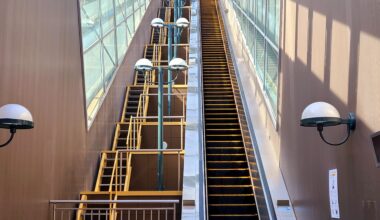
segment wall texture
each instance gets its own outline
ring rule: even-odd
[[[282,32],[280,98],[280,115],[279,132],[281,152],[280,157],[280,164],[298,219],[312,220],[329,219],[330,215],[328,193],[328,169],[338,168],[338,175],[341,219],[357,219],[376,220],[380,219],[380,168],[376,168],[375,158],[370,135],[380,130],[380,76],[379,72],[380,64],[380,28],[378,24],[379,18],[380,1],[374,0],[338,0],[334,1],[324,0],[319,1],[305,0],[284,0],[282,9],[283,17]],[[347,117],[348,112],[356,112],[358,119],[357,129],[347,143],[339,147],[333,147],[325,144],[319,137],[316,129],[299,127],[299,120],[304,107],[314,101],[326,101],[337,107],[343,117]],[[338,141],[345,136],[345,128],[325,129],[326,137],[332,141]]]
[[[236,40],[236,61],[246,100],[249,102],[249,110],[261,155],[265,157],[268,148],[277,153],[269,161],[275,161],[279,156],[281,172],[294,207],[297,219],[306,220],[321,220],[330,219],[328,176],[329,169],[338,169],[339,197],[341,220],[380,220],[380,168],[376,167],[375,153],[370,136],[380,130],[380,73],[380,28],[378,24],[379,18],[380,0],[338,0],[334,1],[326,0],[315,1],[311,0],[282,0],[282,16],[280,47],[280,65],[278,126],[276,130],[268,116],[267,109],[251,63],[245,51],[244,42],[236,31],[237,25],[229,28],[235,35],[230,37],[232,42]],[[316,101],[326,101],[337,107],[343,117],[347,117],[349,112],[355,112],[357,116],[357,128],[347,143],[338,147],[329,146],[320,139],[316,128],[302,128],[299,124],[303,109],[309,104]],[[345,126],[325,129],[326,138],[333,142],[338,142],[347,135]],[[266,172],[273,199],[277,197],[278,188],[273,190],[274,172]],[[231,17],[229,10],[225,10],[227,17]]]
[[[0,106],[9,103],[18,103],[24,105],[32,112],[35,123],[35,129],[24,131],[18,131],[13,142],[0,150],[0,218],[6,220],[10,219],[27,220],[34,218],[43,220],[48,218],[48,200],[53,199],[78,199],[80,191],[92,189],[100,150],[109,148],[113,137],[114,123],[119,121],[120,113],[126,86],[133,80],[133,64],[142,54],[144,45],[149,39],[150,20],[155,16],[160,2],[153,0],[130,46],[125,59],[91,128],[87,130],[86,125],[80,42],[78,0],[6,0],[1,2],[0,17]],[[8,131],[0,131],[0,143],[8,138]]]

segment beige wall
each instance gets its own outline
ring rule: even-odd
[[[340,0],[334,1],[324,0],[320,1],[304,0],[283,0],[283,14],[281,55],[280,106],[279,110],[281,117],[279,125],[280,147],[280,164],[298,219],[314,220],[329,219],[328,180],[328,169],[338,168],[339,194],[341,213],[341,219],[380,219],[380,169],[376,167],[370,135],[380,130],[380,73],[380,27],[378,23],[380,19],[380,2],[375,0]],[[316,129],[299,127],[299,121],[302,111],[308,104],[317,101],[326,101],[337,107],[343,117],[347,116],[348,112],[356,112],[358,119],[357,129],[347,143],[339,147],[334,147],[324,144],[318,135]],[[345,127],[325,130],[328,140],[337,141],[345,136]]]
[[[48,215],[48,200],[53,199],[78,199],[80,190],[91,190],[100,150],[109,148],[113,136],[114,124],[119,119],[125,86],[132,81],[132,70],[134,62],[142,56],[143,47],[148,38],[150,20],[155,17],[159,1],[153,1],[132,42],[125,59],[91,128],[87,132],[85,116],[79,26],[77,0],[6,0],[1,2],[0,15],[0,106],[9,103],[19,103],[25,106],[32,112],[35,123],[35,129],[24,131],[18,131],[13,142],[8,146],[0,150],[0,219],[11,220],[47,219]],[[0,142],[5,141],[9,133],[3,129],[0,133]]]

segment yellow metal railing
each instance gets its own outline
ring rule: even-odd
[[[128,100],[130,92],[130,86],[128,86],[127,89],[124,102],[123,107],[122,113],[121,122],[124,122],[125,120],[125,116],[128,103]]]
[[[157,220],[162,219],[173,220],[177,219],[178,206],[180,202],[178,199],[174,200],[150,200],[144,199],[139,201],[128,199],[129,200],[118,199],[117,194],[115,197],[108,200],[86,200],[88,199],[80,200],[50,200],[49,203],[52,209],[53,220],[72,220],[71,216],[76,213],[75,220],[80,220],[89,219],[93,220],[104,219],[112,220],[121,219],[146,219]],[[75,207],[79,205],[79,207]]]

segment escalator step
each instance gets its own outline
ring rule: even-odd
[[[210,168],[241,168],[245,168],[247,167],[247,163],[244,159],[244,161],[207,161],[207,167]]]
[[[232,140],[226,141],[227,140],[222,141],[212,140],[206,140],[206,147],[220,146],[222,147],[226,146],[227,147],[236,147],[243,146],[243,142],[241,140],[231,141]]]
[[[245,147],[209,147],[206,149],[207,153],[224,153],[228,154],[241,153],[245,153],[244,148]]]
[[[242,203],[253,204],[255,203],[253,194],[210,194],[209,192],[208,197],[208,202],[212,204],[238,204]],[[228,208],[225,212],[229,212]]]
[[[247,176],[249,175],[249,171],[248,168],[209,168],[207,171],[207,176],[211,177],[215,177],[232,176]]]
[[[252,187],[249,183],[248,185],[208,185],[208,193],[213,194],[219,193],[222,192],[226,194],[249,194],[253,192]]]

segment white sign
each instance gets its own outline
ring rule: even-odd
[[[340,217],[339,205],[338,192],[338,176],[337,169],[331,169],[333,170],[329,170],[329,189],[330,207],[331,217],[334,218],[339,219]]]

